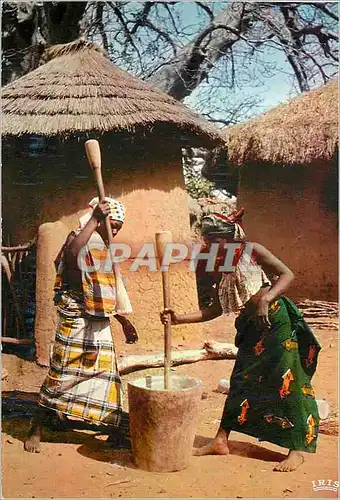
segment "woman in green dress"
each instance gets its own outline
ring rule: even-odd
[[[319,422],[319,416],[311,381],[316,368],[318,354],[321,348],[312,331],[293,302],[283,294],[294,279],[293,272],[261,244],[246,241],[242,223],[243,209],[228,216],[222,213],[212,213],[202,219],[202,235],[208,248],[214,243],[218,245],[220,261],[224,257],[230,243],[239,244],[234,246],[233,269],[223,271],[217,287],[216,298],[209,307],[194,313],[181,315],[168,308],[161,313],[161,319],[164,324],[171,318],[172,324],[196,323],[213,319],[224,313],[239,312],[235,324],[237,332],[235,342],[238,352],[230,382],[230,389],[225,405],[219,429],[214,439],[207,445],[195,450],[194,455],[228,454],[228,438],[232,430],[253,436],[262,441],[267,441],[289,449],[288,456],[273,469],[279,471],[294,471],[304,460],[301,452],[315,453]],[[277,276],[272,284],[267,275]]]

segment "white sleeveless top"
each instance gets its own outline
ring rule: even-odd
[[[238,312],[252,296],[258,292],[263,285],[267,283],[270,285],[270,281],[260,266],[252,260],[249,263],[249,256],[244,251],[236,266],[235,271],[228,273],[223,273],[222,278],[219,285],[218,294],[223,313],[228,314],[232,312]]]

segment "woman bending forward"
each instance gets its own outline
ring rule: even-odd
[[[223,259],[230,243],[236,243],[232,270],[225,268],[220,277],[215,300],[208,308],[189,314],[180,315],[171,309],[164,310],[161,314],[162,323],[166,324],[170,317],[174,325],[207,321],[231,312],[240,312],[235,323],[237,331],[235,342],[238,352],[230,382],[230,389],[225,405],[219,429],[214,439],[208,444],[194,451],[195,455],[228,454],[228,439],[232,430],[256,437],[261,441],[268,441],[289,450],[287,456],[274,470],[287,472],[295,470],[304,460],[301,452],[315,453],[316,449],[319,421],[318,411],[311,380],[316,368],[318,354],[321,348],[317,340],[294,303],[283,294],[294,278],[293,273],[277,258],[260,244],[246,241],[242,226],[243,209],[228,216],[222,213],[214,213],[203,218],[201,231],[208,251],[213,243],[218,245],[219,263]],[[278,278],[272,284],[266,275],[274,275]]]

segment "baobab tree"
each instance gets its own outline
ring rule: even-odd
[[[208,119],[216,121],[211,105],[221,88],[231,89],[236,86],[259,85],[264,78],[282,70],[282,65],[275,60],[286,61],[285,67],[298,91],[304,91],[327,80],[336,74],[338,62],[338,16],[336,3],[257,2],[132,2],[2,2],[2,37],[3,85],[38,66],[45,47],[53,44],[69,42],[81,36],[101,44],[107,51],[113,62],[141,78],[149,81],[165,92],[179,100],[183,100],[196,91],[198,98],[196,103],[205,102],[201,110]],[[237,103],[232,109],[226,110],[224,124],[236,123],[244,115],[245,111],[256,104],[256,95]]]

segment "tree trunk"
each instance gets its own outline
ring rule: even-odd
[[[2,85],[6,84],[39,66],[42,54],[46,46],[61,43],[71,42],[80,36],[80,23],[85,11],[87,2],[3,2],[2,7],[2,42],[3,60]]]
[[[231,4],[216,17],[213,23],[200,33],[194,41],[187,45],[180,51],[176,57],[169,61],[166,65],[162,65],[147,81],[171,96],[178,100],[182,100],[193,92],[205,78],[210,70],[219,59],[227,53],[239,38],[238,34],[244,34],[250,26],[253,12],[257,5],[232,2]]]

